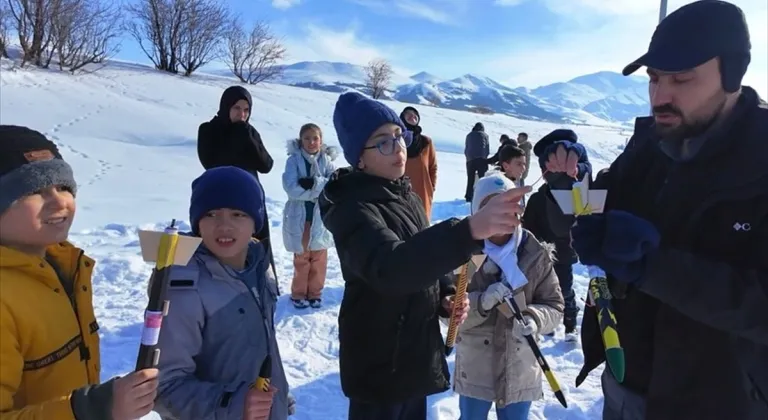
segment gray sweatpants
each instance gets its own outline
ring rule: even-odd
[[[602,375],[601,380],[602,388],[604,396],[603,420],[645,420],[646,408],[646,403],[645,398],[624,387],[615,380],[607,366]]]

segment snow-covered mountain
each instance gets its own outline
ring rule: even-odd
[[[626,123],[648,112],[647,81],[641,76],[624,77],[617,73],[603,72],[578,77],[566,82],[556,83],[532,89],[523,87],[511,88],[487,77],[470,73],[454,79],[445,80],[423,71],[410,76],[394,73],[392,79],[390,89],[385,96],[402,102],[429,105],[452,109],[471,110],[478,113],[499,113],[527,119],[561,123],[605,124],[610,125]],[[350,89],[366,92],[366,76],[363,66],[336,62],[310,62],[306,61],[284,66],[284,74],[276,81],[282,84],[334,92],[340,92]]]

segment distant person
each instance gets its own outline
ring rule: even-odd
[[[533,146],[531,142],[529,141],[528,134],[524,132],[520,132],[517,137],[517,145],[524,151],[525,155],[525,165],[526,169],[521,176],[519,186],[525,186],[525,179],[527,178],[531,164],[531,154]]]
[[[286,250],[294,254],[293,260],[294,272],[291,287],[291,301],[296,309],[320,308],[322,304],[322,291],[326,282],[327,260],[327,249],[333,247],[333,237],[323,224],[318,204],[318,198],[335,168],[334,161],[338,154],[338,148],[324,144],[322,131],[318,125],[309,122],[301,127],[298,139],[288,141],[288,156],[282,176],[282,185],[288,197],[284,208],[282,228],[283,242]]]
[[[165,420],[209,419],[244,420],[285,420],[295,411],[295,401],[290,393],[275,333],[275,313],[278,295],[276,278],[270,266],[267,247],[251,238],[264,222],[264,205],[262,187],[256,178],[238,167],[225,166],[207,170],[192,182],[189,213],[192,235],[201,238],[202,242],[186,266],[171,268],[167,295],[172,308],[164,318],[158,344],[162,351],[158,367],[161,372],[156,411]],[[270,386],[267,391],[251,386],[257,379],[261,367],[269,355],[271,363]]]
[[[578,342],[577,321],[578,309],[573,283],[573,264],[578,263],[578,257],[571,244],[571,236],[570,231],[575,219],[572,215],[564,214],[552,195],[551,190],[570,189],[576,181],[583,181],[585,177],[591,177],[592,168],[585,147],[578,142],[578,136],[574,131],[566,129],[556,129],[537,142],[533,150],[539,161],[545,183],[529,199],[522,219],[524,227],[533,233],[540,241],[553,244],[555,249],[555,257],[554,270],[558,277],[565,304],[563,322],[565,329],[565,342]],[[547,163],[557,147],[562,147],[576,157],[576,165],[570,173],[547,171]]]
[[[489,139],[484,130],[484,126],[480,121],[474,125],[472,130],[466,137],[464,150],[466,161],[467,183],[465,195],[465,200],[471,203],[473,195],[473,187],[476,180],[484,176],[488,169],[488,164],[487,159],[490,152]]]
[[[145,369],[100,383],[101,366],[98,325],[94,312],[92,278],[95,261],[67,240],[76,212],[75,196],[77,188],[72,169],[62,158],[56,145],[40,133],[23,126],[0,125],[0,418],[33,420],[84,419],[127,420],[140,418],[152,412],[158,385],[158,369]]]
[[[248,90],[240,86],[231,86],[224,91],[221,97],[218,112],[209,122],[202,123],[199,127],[197,148],[200,162],[205,169],[209,169],[222,166],[235,166],[247,171],[259,179],[258,173],[266,174],[270,172],[273,166],[273,159],[265,147],[259,133],[249,122],[252,110],[252,98]],[[274,269],[274,259],[272,252],[269,218],[265,208],[265,221],[260,230],[253,235],[256,239],[267,242],[271,260]]]
[[[494,155],[487,159],[487,163],[490,165],[494,165],[499,164],[499,154],[502,148],[508,145],[512,145],[516,146],[518,145],[516,141],[511,139],[507,134],[501,134],[499,141],[499,147]]]
[[[324,223],[333,235],[345,284],[343,297],[339,311],[339,363],[342,392],[349,398],[349,420],[396,419],[427,420],[427,396],[449,390],[449,370],[444,354],[444,344],[439,318],[447,317],[456,304],[461,320],[467,315],[469,301],[454,302],[455,288],[446,275],[469,260],[473,252],[481,250],[478,241],[497,234],[512,233],[519,224],[518,214],[523,210],[517,203],[526,190],[509,190],[491,199],[482,210],[463,220],[451,218],[430,227],[419,199],[411,189],[405,173],[406,151],[410,138],[398,114],[386,105],[355,92],[339,95],[333,117],[335,129],[349,167],[338,169],[327,183],[319,202]]]
[[[744,12],[732,3],[711,0],[688,3],[667,16],[656,28],[646,51],[622,71],[627,76],[643,67],[649,78],[648,94],[653,116],[637,118],[630,144],[594,182],[594,188],[608,190],[603,214],[579,217],[572,230],[573,244],[582,263],[600,266],[606,273],[626,363],[624,381],[619,383],[604,364],[605,353],[595,306],[586,306],[582,321],[583,368],[576,379],[577,386],[600,366],[603,400],[602,419],[715,420],[768,420],[768,105],[754,89],[742,83],[752,58],[749,28]],[[573,167],[554,164],[552,170],[571,172]],[[755,33],[759,38],[766,34],[764,26]]]
[[[511,180],[519,187],[520,185],[522,175],[527,169],[525,161],[525,152],[520,148],[512,144],[508,144],[499,151],[499,158],[501,170],[507,178]]]
[[[412,132],[412,142],[407,148],[407,157],[405,175],[409,177],[413,190],[422,201],[424,206],[427,219],[431,220],[431,209],[437,181],[437,164],[435,148],[431,138],[422,134],[422,129],[420,125],[420,115],[416,108],[409,106],[401,112],[400,117],[407,129]]]

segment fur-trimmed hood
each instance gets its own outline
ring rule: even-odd
[[[339,150],[338,146],[328,145],[324,143],[321,146],[319,153],[324,154],[328,157],[330,161],[334,161],[339,154]],[[291,139],[286,142],[286,150],[288,155],[300,154],[302,149],[301,146],[301,139]]]

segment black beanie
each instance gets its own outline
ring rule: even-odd
[[[17,200],[36,191],[57,185],[68,187],[74,195],[77,188],[72,169],[63,159],[56,145],[39,132],[26,127],[10,125],[0,125],[0,213],[2,213]]]

